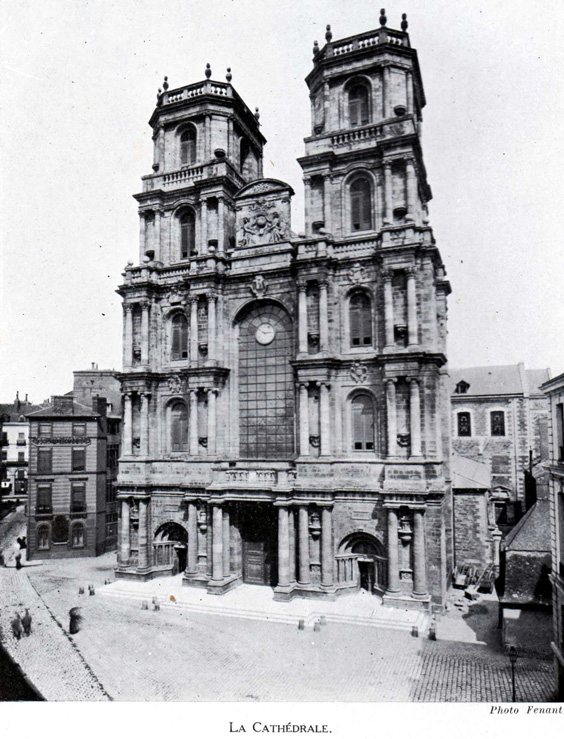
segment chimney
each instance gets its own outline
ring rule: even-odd
[[[99,414],[103,417],[106,417],[107,411],[107,399],[104,397],[99,397],[98,395],[94,395],[92,399],[92,407],[93,411]]]
[[[28,402],[28,395],[26,392],[25,399],[25,404],[28,404],[29,400]]]
[[[73,400],[74,400],[72,396],[53,396],[52,400],[53,408],[53,413],[60,415],[73,415]]]

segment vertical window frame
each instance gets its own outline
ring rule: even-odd
[[[462,438],[472,438],[472,414],[468,411],[457,411],[457,437]],[[463,427],[467,424],[465,428]]]

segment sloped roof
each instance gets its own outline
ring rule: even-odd
[[[26,416],[28,413],[36,411],[42,408],[42,406],[23,402],[18,403],[14,402],[7,404],[0,404],[0,416],[8,416],[9,418],[7,422],[18,422],[21,416]]]
[[[61,412],[59,409],[55,410],[54,404],[43,407],[32,413],[26,414],[26,416],[30,418],[55,417],[67,417],[71,416],[76,417],[86,417],[95,418],[100,417],[100,414],[92,410],[93,409],[74,400],[71,413],[67,411]]]
[[[491,485],[491,467],[489,462],[486,463],[477,461],[456,454],[452,454],[451,461],[452,487],[460,489],[490,489]]]
[[[523,364],[510,365],[486,366],[457,369],[450,369],[451,393],[458,397],[477,395],[512,395],[526,393],[541,393],[540,385],[550,379],[550,369],[525,370]],[[460,381],[466,381],[470,386],[466,394],[455,394],[456,387]]]
[[[539,499],[526,513],[516,526],[508,533],[504,540],[504,550],[511,551],[550,552],[550,511],[548,499]]]

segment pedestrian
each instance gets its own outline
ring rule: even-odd
[[[20,570],[22,567],[21,558],[22,560],[21,554],[17,553],[19,554],[16,554],[15,559],[16,565],[15,565],[17,570]]]
[[[29,608],[26,608],[24,616],[21,620],[25,636],[30,636],[31,633],[32,617],[29,612]]]
[[[22,624],[20,616],[17,612],[13,620],[12,618],[11,625],[13,634],[16,639],[19,640],[21,639],[23,629],[22,628]]]

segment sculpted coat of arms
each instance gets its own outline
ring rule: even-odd
[[[357,361],[352,364],[350,372],[351,377],[355,383],[360,384],[364,383],[367,377],[368,371],[366,366]]]
[[[361,264],[357,262],[350,269],[348,274],[349,280],[352,284],[360,284],[366,280],[366,270]]]
[[[168,379],[168,383],[169,391],[174,394],[182,393],[182,381],[180,377],[176,376],[173,376]]]
[[[242,218],[242,223],[239,229],[238,246],[243,247],[264,243],[273,243],[281,241],[286,237],[287,231],[287,227],[279,213],[276,210],[271,213],[262,210],[254,214],[250,213]]]

